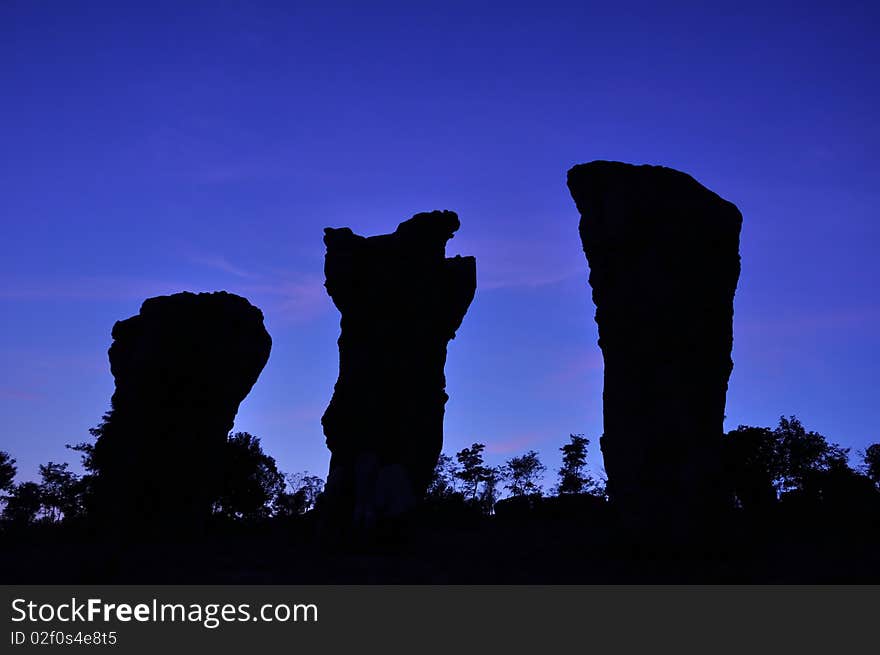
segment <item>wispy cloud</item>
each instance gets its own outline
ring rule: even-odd
[[[223,272],[238,277],[250,279],[260,278],[259,274],[252,272],[232,263],[226,257],[219,255],[193,254],[188,257],[193,263],[202,266]]]
[[[195,263],[227,273],[230,277],[226,281],[206,287],[204,282],[159,280],[132,276],[27,277],[5,277],[0,285],[0,300],[19,301],[71,301],[94,302],[139,301],[152,297],[177,293],[184,291],[199,292],[223,290],[242,295],[261,308],[267,316],[287,322],[299,322],[312,319],[333,308],[332,303],[325,291],[322,277],[314,273],[274,271],[270,274],[246,269],[221,256],[193,255],[188,258]]]
[[[486,448],[487,454],[504,455],[515,453],[521,453],[532,449],[536,449],[546,438],[544,434],[539,432],[531,432],[523,434],[516,435],[497,440],[487,443]]]
[[[281,270],[264,271],[254,268],[243,266],[222,255],[199,253],[190,253],[185,256],[192,263],[226,273],[238,279],[226,285],[227,290],[243,295],[263,309],[265,314],[275,320],[297,323],[315,318],[331,308],[332,304],[325,290],[322,277],[315,273],[305,273]]]
[[[460,244],[452,241],[449,250],[454,251],[453,246],[460,246],[462,254],[474,255],[477,259],[478,289],[487,291],[510,288],[536,288],[554,284],[580,276],[586,278],[587,273],[586,262],[576,243],[572,248],[568,241],[557,242],[552,240],[520,237],[493,237],[464,240]]]
[[[244,124],[238,125],[234,130],[207,117],[181,115],[178,120],[166,123],[144,133],[130,145],[132,157],[136,159],[149,175],[182,179],[192,183],[209,186],[246,183],[253,181],[277,180],[297,174],[296,157],[291,157],[290,150],[276,144],[268,146],[262,144],[257,130]],[[189,91],[198,94],[198,84]],[[152,92],[146,87],[144,93]]]
[[[561,361],[554,367],[550,368],[545,377],[545,383],[555,389],[583,379],[587,376],[599,374],[603,369],[604,364],[601,352],[597,345],[595,349],[589,350],[580,349],[571,353],[561,353]]]
[[[764,335],[771,333],[783,335],[813,331],[837,330],[870,326],[876,326],[880,321],[880,307],[858,307],[850,308],[829,309],[824,311],[805,314],[786,314],[782,312],[778,315],[739,317],[734,318],[734,333],[756,333]]]
[[[268,306],[267,311],[271,311],[273,316],[287,322],[299,322],[316,318],[332,308],[332,302],[326,293],[322,278],[315,274],[288,274],[264,283],[244,284],[236,289],[250,297],[265,299]]]
[[[320,420],[326,408],[326,402],[321,403],[306,403],[287,408],[274,409],[264,412],[261,418],[267,425],[299,428],[304,426],[311,427],[316,427],[320,430]]]
[[[0,299],[13,300],[60,300],[83,301],[112,301],[138,299],[177,292],[186,289],[187,285],[173,282],[133,277],[111,276],[85,276],[81,277],[47,278],[5,278],[0,285]]]
[[[536,288],[554,284],[573,278],[581,274],[581,271],[557,271],[516,270],[512,269],[506,270],[502,267],[488,270],[478,282],[478,287],[483,290],[492,290],[510,288]]]
[[[20,401],[37,401],[42,399],[46,396],[42,393],[28,390],[12,388],[0,388],[0,399]]]

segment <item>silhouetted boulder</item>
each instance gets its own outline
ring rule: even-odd
[[[805,478],[803,488],[790,491],[783,494],[781,499],[784,510],[790,517],[794,516],[797,523],[803,525],[811,523],[829,528],[833,525],[834,530],[859,531],[869,527],[880,527],[880,494],[869,478],[854,471],[845,465],[837,465],[824,470],[809,471]]]
[[[495,517],[499,521],[513,525],[537,521],[554,521],[574,523],[584,523],[596,526],[600,525],[606,518],[608,504],[603,497],[583,493],[581,494],[564,494],[556,496],[542,496],[538,494],[530,494],[505,498],[496,502],[494,508]]]
[[[474,296],[476,287],[476,270],[474,257],[445,258],[445,245],[460,225],[457,215],[449,210],[418,214],[399,225],[394,233],[370,237],[357,236],[349,228],[325,229],[324,241],[327,247],[325,263],[326,289],[341,313],[340,370],[334,393],[322,420],[327,445],[332,454],[327,484],[318,509],[333,529],[369,529],[379,521],[405,515],[425,493],[442,448],[444,411],[446,401],[444,368],[448,341],[453,338]]]
[[[608,504],[603,497],[585,493],[579,494],[565,494],[541,498],[538,507],[540,516],[545,519],[569,521],[582,521],[595,524],[601,522],[607,512]]]
[[[529,522],[536,518],[543,500],[543,498],[538,494],[513,496],[499,500],[495,503],[494,510],[497,520],[516,524]]]
[[[241,297],[223,292],[211,293],[182,293],[145,300],[138,315],[114,324],[109,359],[116,386],[110,411],[95,443],[93,462],[97,472],[96,505],[104,519],[127,531],[151,533],[197,530],[211,510],[211,505],[219,493],[225,444],[240,404],[252,388],[269,357],[271,339],[264,326],[262,312]]]
[[[742,217],[736,206],[707,189],[685,173],[664,167],[596,161],[573,167],[568,173],[568,187],[581,215],[580,235],[589,266],[601,348],[605,359],[604,404],[605,431],[601,443],[608,479],[608,492],[612,502],[628,516],[665,520],[675,516],[686,519],[717,509],[724,497],[720,451],[727,386],[731,369],[733,299],[740,270],[739,239]]]

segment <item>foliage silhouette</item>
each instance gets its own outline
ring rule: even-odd
[[[481,443],[473,443],[471,447],[463,449],[456,454],[456,459],[460,467],[455,476],[462,481],[462,492],[467,499],[474,500],[477,498],[477,494],[480,483],[485,480],[488,470],[483,464],[483,452],[485,445]]]
[[[482,485],[477,500],[482,513],[486,515],[491,515],[494,511],[495,506],[501,495],[499,487],[503,480],[502,471],[500,467],[485,467],[482,479]]]
[[[258,438],[246,432],[238,432],[228,436],[222,460],[222,475],[220,487],[213,505],[213,513],[229,519],[252,520],[264,519],[272,513],[274,506],[285,489],[285,477],[277,468],[275,460],[263,452]]]
[[[435,466],[429,486],[426,495],[427,499],[440,500],[447,497],[456,492],[456,481],[458,478],[459,467],[453,458],[445,453],[441,453]]]
[[[36,522],[42,507],[42,498],[39,485],[35,482],[27,481],[14,486],[7,498],[3,516],[5,520],[14,527],[25,527]]]
[[[726,473],[729,479],[735,505],[750,510],[765,508],[777,501],[777,486],[784,473],[784,463],[777,434],[769,428],[752,427],[741,425],[728,433],[722,443],[722,450]]]
[[[307,472],[302,472],[285,476],[292,491],[291,493],[285,492],[278,502],[279,508],[279,513],[290,516],[304,514],[315,507],[324,486],[324,480]]]
[[[781,416],[777,427],[774,431],[779,456],[782,461],[782,470],[778,480],[778,487],[781,493],[803,490],[808,478],[818,473],[847,467],[848,453],[849,449],[829,442],[824,436],[814,431],[807,431],[796,416],[787,417]]]
[[[880,496],[869,478],[850,468],[845,461],[832,460],[827,468],[811,470],[804,475],[801,487],[796,490],[787,492],[782,499],[786,502],[796,501],[803,507],[807,507],[811,511],[819,510],[836,516],[837,520],[854,525],[862,517],[869,518],[875,509],[880,508]]]
[[[843,450],[789,417],[774,429],[741,426],[724,437],[725,459],[735,481],[739,508],[726,515],[724,537],[710,546],[724,566],[707,561],[698,542],[678,542],[673,545],[644,533],[633,543],[622,529],[613,506],[595,494],[561,492],[557,483],[552,497],[537,495],[538,475],[507,479],[509,498],[498,498],[501,470],[482,461],[483,448],[468,447],[470,469],[485,469],[475,498],[450,490],[457,467],[452,456],[445,455],[437,462],[435,494],[427,493],[421,523],[412,524],[412,551],[385,544],[380,552],[358,550],[348,565],[344,555],[313,550],[308,506],[320,487],[320,478],[304,473],[289,476],[287,489],[278,493],[277,467],[253,435],[238,432],[229,436],[229,456],[237,461],[229,480],[240,480],[247,504],[224,499],[224,509],[210,525],[211,535],[197,545],[197,560],[188,564],[186,573],[169,569],[157,553],[149,573],[140,568],[151,557],[146,550],[137,558],[137,568],[118,573],[101,564],[101,551],[87,540],[63,570],[80,581],[184,580],[215,582],[230,574],[238,581],[263,578],[248,570],[257,560],[280,581],[513,582],[651,582],[880,581],[875,552],[880,543],[880,492],[867,475],[854,471],[842,456]],[[0,572],[10,579],[57,581],[60,569],[48,567],[46,557],[29,554],[35,543],[49,549],[78,537],[75,505],[81,494],[65,465],[50,462],[40,468],[44,484],[27,482],[14,486],[2,522]],[[560,449],[577,467],[585,444],[570,438]],[[507,461],[532,472],[541,471],[531,451]],[[210,553],[215,544],[231,538],[226,558],[211,565]],[[766,495],[757,503],[747,483],[753,478]],[[382,562],[394,562],[395,573],[380,569]],[[193,566],[202,572],[186,578]],[[89,447],[79,450],[88,461]],[[650,548],[651,558],[639,554]]]
[[[11,490],[14,485],[14,480],[17,472],[16,461],[6,451],[0,451],[0,493]]]
[[[69,519],[80,515],[83,510],[82,505],[82,489],[79,477],[68,469],[68,463],[55,463],[51,461],[38,467],[41,480],[39,487],[42,509],[47,520],[51,522],[58,522],[65,518]]]
[[[817,506],[833,496],[860,494],[857,488],[864,488],[864,483],[848,463],[848,449],[828,441],[826,437],[814,431],[808,431],[796,416],[781,416],[776,428],[741,426],[727,433],[723,442],[725,466],[735,506],[751,511],[766,510],[782,499],[795,500],[802,506],[807,503]]]
[[[589,473],[585,471],[587,463],[587,448],[590,442],[583,434],[571,434],[569,443],[562,446],[559,450],[563,453],[562,466],[558,471],[559,480],[555,490],[558,495],[569,494],[579,494],[595,490],[598,485]]]
[[[508,459],[503,466],[502,473],[504,479],[509,483],[505,485],[513,497],[541,495],[542,491],[540,483],[546,468],[541,462],[536,451],[530,450],[524,455]]]
[[[866,475],[880,488],[880,443],[876,443],[867,447],[863,455],[863,459]]]

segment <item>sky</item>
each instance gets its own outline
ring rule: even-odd
[[[182,291],[229,290],[262,308],[274,344],[269,362],[238,414],[235,429],[255,433],[283,471],[325,475],[329,458],[319,423],[337,376],[339,315],[323,288],[323,228],[348,226],[361,235],[386,233],[417,212],[448,208],[458,212],[462,225],[446,252],[477,257],[478,292],[447,355],[446,453],[482,441],[490,465],[535,448],[548,468],[545,485],[550,486],[570,432],[590,437],[592,470],[600,474],[602,364],[576,210],[565,185],[567,168],[596,158],[664,165],[683,170],[742,210],[742,272],[735,300],[733,369],[725,425],[775,425],[780,415],[798,415],[806,426],[856,451],[879,439],[876,370],[880,361],[879,206],[880,5],[876,3],[618,2],[256,2],[44,3],[6,0],[0,3],[0,420],[0,447],[18,460],[19,480],[35,478],[40,462],[78,460],[64,445],[87,440],[114,392],[107,356],[113,322],[134,315],[145,298]]]

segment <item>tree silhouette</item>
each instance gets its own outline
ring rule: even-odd
[[[0,451],[0,492],[8,491],[12,489],[14,485],[14,479],[17,472],[16,460],[10,457],[8,453],[4,451]]]
[[[318,498],[324,487],[324,480],[318,476],[310,475],[307,471],[286,476],[287,481],[292,490],[292,493],[285,492],[279,496],[276,502],[276,513],[285,516],[301,515],[314,508]]]
[[[774,433],[781,462],[782,473],[777,484],[783,493],[803,489],[806,481],[812,474],[829,470],[834,467],[847,467],[848,453],[849,449],[829,442],[824,436],[814,431],[807,431],[797,417],[792,416],[787,419],[782,416]]]
[[[435,466],[433,471],[431,480],[426,494],[426,498],[437,500],[445,499],[455,492],[455,483],[458,466],[451,456],[441,453]]]
[[[285,488],[285,480],[283,475],[277,468],[275,460],[263,452],[259,438],[245,432],[239,432],[228,436],[223,457],[223,469],[219,495],[214,504],[215,513],[229,518],[240,519],[254,519],[265,518],[271,514],[273,505]]]
[[[524,455],[508,459],[502,470],[502,476],[509,482],[505,486],[514,497],[541,494],[540,481],[547,468],[541,463],[537,451],[531,450]]]
[[[731,490],[736,504],[741,507],[749,510],[770,505],[777,500],[777,487],[784,474],[784,462],[777,433],[769,428],[753,427],[741,425],[726,434],[722,444],[722,452]]]
[[[558,471],[559,480],[555,490],[558,495],[571,494],[577,494],[589,492],[597,486],[591,475],[585,472],[587,452],[587,448],[590,442],[588,438],[580,434],[571,434],[569,443],[560,448],[563,454],[562,466]]]
[[[95,443],[84,442],[80,442],[75,444],[65,444],[66,448],[81,453],[81,465],[87,472],[87,476],[93,476],[98,475],[99,471],[95,458]],[[112,418],[112,410],[104,413],[100,422],[97,426],[88,429],[89,433],[96,441],[101,438],[104,434],[109,422]]]
[[[734,497],[739,506],[750,509],[771,504],[783,495],[817,488],[818,481],[833,479],[823,475],[834,472],[834,480],[848,479],[848,449],[832,443],[819,433],[806,430],[798,418],[781,416],[776,429],[745,426],[741,425],[726,435],[723,441],[723,454]]]
[[[496,467],[488,467],[484,469],[484,474],[482,480],[483,483],[478,496],[478,502],[481,510],[484,514],[489,515],[493,513],[495,504],[498,500],[500,496],[499,486],[502,480],[502,473],[500,468]]]
[[[480,482],[484,480],[488,470],[483,464],[483,458],[482,453],[486,445],[479,443],[474,443],[470,448],[466,448],[460,451],[456,455],[456,459],[462,468],[455,474],[458,479],[462,480],[464,496],[472,500],[476,499]]]
[[[98,472],[94,458],[95,444],[87,442],[80,442],[76,444],[65,444],[66,448],[79,453],[81,465],[86,473],[78,478],[78,491],[80,510],[87,515],[95,509],[95,483],[98,476]],[[96,439],[102,434],[104,425],[110,414],[106,413],[98,427],[89,428],[89,433]]]
[[[876,486],[880,487],[880,443],[876,443],[867,447],[863,454],[863,457],[865,473],[868,477]]]
[[[23,482],[13,487],[11,493],[7,496],[7,500],[3,515],[6,521],[17,526],[26,526],[35,522],[42,507],[43,503],[39,485],[34,482]]]
[[[66,444],[65,447],[71,450],[81,453],[81,464],[86,471],[93,473],[96,471],[93,458],[94,454],[94,444],[86,442],[81,442],[76,444]],[[91,428],[90,432],[94,431],[98,428]]]
[[[68,463],[55,463],[51,461],[38,467],[41,480],[39,487],[42,507],[48,520],[52,522],[58,522],[65,518],[71,518],[81,513],[81,502],[78,476],[68,469]]]

